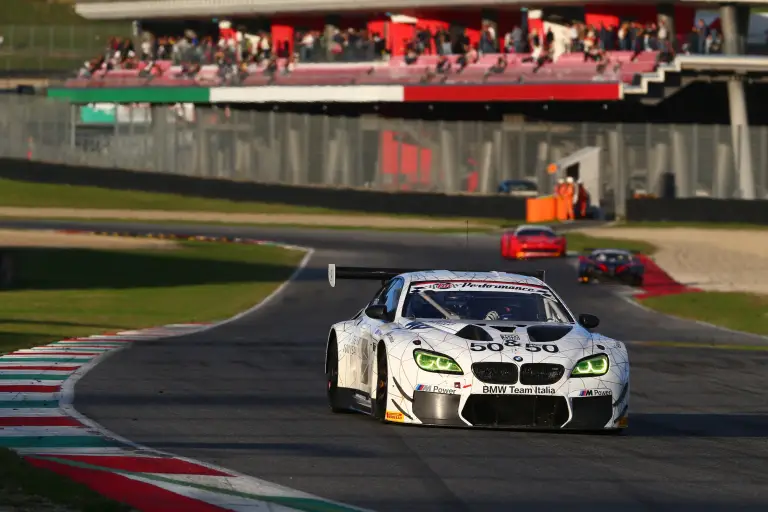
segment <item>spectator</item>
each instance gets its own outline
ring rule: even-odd
[[[697,42],[696,53],[703,54],[707,53],[706,48],[706,41],[710,35],[709,28],[706,24],[703,19],[699,19],[699,20],[694,30],[697,36]]]
[[[407,65],[411,65],[417,62],[419,56],[415,49],[413,48],[408,48],[404,60]]]
[[[530,56],[523,59],[522,62],[526,63],[529,62],[535,62],[536,64],[533,69],[533,73],[537,73],[540,68],[549,60],[547,52],[541,44],[537,44],[536,46],[533,46],[533,50]],[[532,45],[534,41],[538,41],[538,39],[532,38]]]
[[[495,64],[488,69],[485,75],[486,77],[492,74],[503,74],[507,68],[508,62],[505,56],[499,56]]]
[[[456,61],[458,68],[456,73],[460,73],[470,64],[477,63],[479,59],[479,55],[476,49],[467,44],[465,44],[463,49],[463,53],[459,55]]]
[[[441,55],[438,59],[435,69],[436,74],[447,74],[452,69],[452,64],[446,55]]]
[[[675,54],[673,46],[669,40],[665,39],[661,43],[662,45],[656,59],[656,68],[659,64],[664,63],[669,64],[674,60]]]
[[[632,62],[636,61],[639,55],[645,51],[646,47],[646,40],[648,36],[647,32],[643,31],[642,33],[637,34],[634,40],[633,49],[633,53],[629,60]]]
[[[484,24],[479,44],[479,49],[481,53],[497,53],[497,43],[494,30],[488,23]]]

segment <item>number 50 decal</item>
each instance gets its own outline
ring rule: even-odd
[[[532,352],[538,352],[542,350],[549,353],[556,353],[560,351],[557,346],[553,344],[539,344],[527,343],[525,346],[525,350]],[[481,343],[471,343],[470,347],[472,351],[483,351],[488,350],[496,352],[502,351],[505,346],[500,343],[489,343],[485,344]]]

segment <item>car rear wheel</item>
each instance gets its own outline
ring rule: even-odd
[[[382,422],[386,422],[386,413],[388,401],[388,370],[386,349],[383,343],[378,345],[377,354],[377,368],[376,395],[374,403],[374,416]]]
[[[337,413],[346,412],[346,409],[340,406],[340,402],[338,396],[338,349],[335,337],[329,343],[326,366],[327,388],[327,394],[328,404],[332,412]]]

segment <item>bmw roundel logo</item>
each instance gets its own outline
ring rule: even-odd
[[[514,356],[514,361],[519,362],[521,362],[523,359],[523,357],[519,356]]]

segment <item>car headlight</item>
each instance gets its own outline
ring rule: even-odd
[[[463,374],[463,370],[453,358],[440,354],[419,349],[414,350],[414,359],[419,368],[429,372],[453,374]]]
[[[609,361],[607,355],[603,354],[592,356],[583,359],[578,362],[573,369],[571,375],[573,377],[584,377],[605,375],[607,373],[609,366]]]

